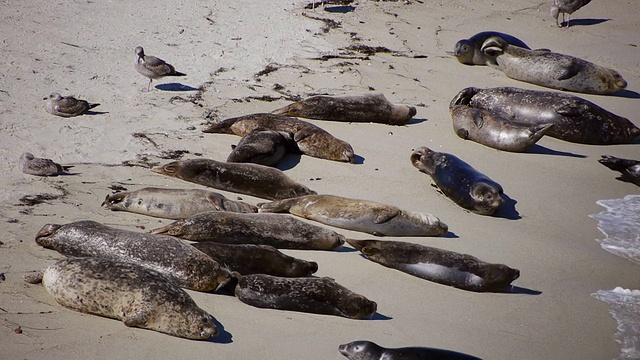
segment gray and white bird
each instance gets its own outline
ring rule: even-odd
[[[567,29],[570,25],[570,15],[582,7],[588,4],[592,0],[552,0],[551,12],[551,16],[555,18],[557,23],[558,27],[562,27],[560,22],[558,24],[559,15],[562,14],[562,19],[564,23],[565,20],[565,14],[567,14],[566,23]]]
[[[73,166],[63,166],[57,163],[50,159],[42,158],[36,158],[32,153],[24,152],[20,158],[20,167],[22,172],[26,174],[40,176],[55,176],[65,174],[68,169]]]
[[[48,97],[44,97],[43,100],[47,100],[46,107],[47,112],[53,115],[64,117],[72,117],[81,115],[85,113],[89,110],[101,104],[98,103],[90,103],[84,100],[80,100],[70,96],[63,97],[58,93],[51,93]]]
[[[149,79],[148,87],[144,91],[148,92],[153,79],[157,79],[168,76],[185,76],[187,74],[176,71],[172,65],[157,57],[145,55],[142,47],[138,45],[135,49],[136,56],[135,65],[136,71]]]

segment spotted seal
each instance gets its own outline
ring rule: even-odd
[[[520,276],[519,270],[511,268],[505,265],[488,263],[469,255],[416,244],[397,241],[365,240],[346,239],[348,243],[363,254],[367,259],[385,266],[434,282],[466,290],[481,292],[502,291]]]
[[[151,171],[205,186],[227,191],[236,192],[270,200],[281,199],[311,194],[316,193],[305,186],[294,181],[284,174],[281,170],[263,165],[243,163],[233,163],[221,162],[209,159],[189,159],[172,162],[164,165],[153,167]]]
[[[259,128],[266,128],[271,130],[287,132],[293,134],[293,140],[295,141],[298,151],[306,155],[323,159],[344,162],[355,162],[355,157],[353,149],[351,145],[344,141],[336,138],[325,130],[311,123],[291,117],[282,115],[265,113],[257,113],[234,118],[230,118],[210,126],[202,131],[206,133],[221,133],[234,134],[240,136],[244,136],[254,129]]]
[[[429,175],[440,190],[458,205],[477,214],[486,215],[493,215],[505,201],[502,197],[503,190],[500,185],[465,162],[451,154],[433,151],[425,146],[415,150],[411,155],[410,160],[414,167]]]
[[[132,263],[102,258],[64,258],[49,266],[41,273],[26,277],[25,280],[31,283],[41,282],[47,291],[60,305],[73,310],[120,320],[128,327],[138,327],[189,339],[208,339],[216,335],[218,331],[210,314],[197,306],[193,299],[170,278],[157,271]]]
[[[381,93],[367,93],[363,94],[352,94],[335,96],[323,95],[318,95],[307,98],[273,111],[272,113],[304,118],[348,122],[368,122],[395,125],[403,125],[416,115],[416,108],[412,106],[392,103]]]
[[[472,92],[465,89],[455,96],[450,103],[449,109],[453,122],[454,131],[460,138],[473,141],[498,150],[516,152],[525,152],[532,146],[554,126],[553,124],[527,125],[522,125],[513,123],[502,116],[484,109],[477,109],[468,105],[472,96]]]
[[[552,128],[547,131],[546,135],[570,142],[599,145],[631,143],[640,136],[640,129],[626,118],[614,114],[585,99],[570,94],[548,91],[527,90],[511,87],[503,87],[483,89],[470,87],[461,91],[468,100],[464,103],[474,108],[487,110],[503,117],[515,123],[526,125],[554,124]]]
[[[340,345],[338,349],[341,354],[351,360],[480,360],[480,358],[465,354],[448,350],[424,347],[385,348],[373,342],[364,340],[360,340]]]
[[[468,39],[462,39],[455,43],[454,52],[446,52],[449,54],[455,56],[460,63],[468,65],[487,65],[491,63],[495,64],[495,57],[489,56],[481,51],[482,46],[488,38],[497,36],[505,40],[508,44],[527,49],[530,49],[523,41],[513,36],[504,33],[493,31],[484,31],[474,35]]]
[[[598,160],[600,163],[612,170],[620,172],[622,174],[620,178],[622,180],[630,182],[640,186],[640,160],[625,159],[619,158],[609,155],[602,155],[601,159]]]
[[[145,55],[143,47],[137,46],[135,49],[136,58],[134,64],[136,71],[149,79],[149,82],[147,88],[142,90],[147,92],[150,91],[150,87],[153,79],[158,79],[169,76],[174,77],[179,77],[186,76],[186,74],[175,70],[174,66],[157,57],[153,56]]]
[[[146,187],[138,190],[117,192],[107,195],[101,206],[113,211],[126,211],[144,215],[170,219],[182,219],[206,211],[222,211],[247,213],[252,212],[257,212],[257,207],[241,201],[234,201],[217,192],[199,189],[173,189],[150,187]]]
[[[19,163],[21,171],[26,174],[38,176],[56,176],[66,174],[68,174],[68,170],[73,166],[63,166],[47,158],[36,158],[32,153],[24,152],[19,159]]]
[[[550,88],[590,94],[609,94],[624,89],[628,84],[617,71],[597,65],[582,59],[571,56],[544,50],[530,50],[510,45],[500,37],[490,37],[484,43],[481,50],[485,55],[495,57],[497,64],[492,66],[502,71],[510,78]]]
[[[368,233],[378,236],[437,236],[445,234],[448,230],[447,226],[432,214],[405,211],[397,207],[367,200],[353,199],[330,195],[308,195],[284,200],[258,204],[259,212],[288,212],[297,216],[340,228]]]
[[[51,93],[48,97],[44,97],[43,100],[47,100],[45,108],[48,113],[62,117],[73,117],[85,114],[90,110],[100,105],[99,103],[90,103],[84,100],[77,99],[71,96],[62,96],[58,93]]]
[[[273,166],[279,162],[293,145],[292,133],[277,131],[261,128],[255,128],[243,137],[238,144],[232,147],[232,153],[227,157],[227,162],[252,163],[268,166]]]
[[[332,250],[344,244],[344,237],[331,230],[310,224],[287,215],[277,214],[244,214],[238,213],[204,212],[153,230],[152,233],[169,235],[192,241],[210,241],[231,244],[244,244],[267,245],[282,249]]]
[[[100,257],[122,261],[134,262],[146,267],[160,272],[176,280],[180,286],[197,291],[214,291],[230,280],[230,273],[221,267],[207,255],[179,239],[169,236],[141,233],[109,227],[93,221],[86,220],[73,222],[65,225],[47,224],[37,233],[35,241],[40,246],[57,251],[66,256],[91,257]]]
[[[325,277],[321,278],[304,277],[300,278],[289,278],[260,274],[241,276],[235,289],[235,296],[243,302],[254,307],[296,311],[302,312],[340,316],[352,319],[364,319],[376,313],[377,304],[363,296],[353,292],[338,283],[333,279]]]

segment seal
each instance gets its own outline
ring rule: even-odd
[[[32,153],[24,152],[20,158],[19,163],[21,171],[26,174],[40,176],[56,176],[66,174],[69,169],[74,166],[63,166],[47,158],[36,158]]]
[[[488,263],[478,259],[473,256],[416,244],[397,241],[365,240],[346,239],[348,243],[363,254],[368,259],[387,267],[393,268],[417,277],[445,285],[477,292],[491,292],[502,291],[521,275],[519,270],[511,268],[505,265]]]
[[[405,211],[397,207],[367,200],[345,198],[331,195],[310,195],[290,199],[258,204],[258,212],[288,212],[297,216],[340,228],[368,233],[378,236],[437,236],[445,234],[448,230],[447,226],[432,214]]]
[[[414,167],[429,175],[440,190],[459,206],[478,214],[485,215],[494,215],[504,202],[502,196],[503,190],[500,185],[465,162],[451,154],[436,152],[426,147],[422,147],[415,150],[411,155],[410,160]]]
[[[263,274],[241,276],[235,289],[235,296],[244,303],[256,307],[340,316],[352,319],[364,319],[376,313],[377,304],[363,296],[353,292],[338,283],[333,279],[325,277],[321,278],[304,277],[296,278],[277,277]]]
[[[153,167],[151,171],[205,186],[221,190],[234,192],[272,200],[289,198],[316,193],[305,186],[294,181],[284,174],[281,170],[263,165],[242,163],[231,163],[221,162],[209,159],[190,159],[186,160],[176,161],[164,165]]]
[[[287,132],[270,130],[262,128],[256,128],[244,136],[236,146],[232,146],[232,153],[227,157],[227,162],[247,163],[253,163],[268,166],[273,166],[281,160],[290,148],[295,148],[292,134]]]
[[[554,124],[552,128],[547,131],[546,135],[570,142],[598,145],[620,144],[631,143],[640,136],[640,129],[628,119],[614,114],[582,98],[569,94],[556,92],[528,90],[510,87],[504,87],[481,89],[471,87],[461,91],[468,100],[464,102],[474,108],[487,110],[518,124],[530,125]]]
[[[468,105],[474,92],[466,89],[462,91],[450,102],[449,109],[453,122],[453,128],[455,133],[461,138],[467,140],[471,140],[478,143],[498,150],[514,152],[525,152],[532,146],[554,126],[553,124],[527,125],[522,125],[513,123],[502,116],[483,109],[477,109]]]
[[[170,278],[161,273],[134,263],[124,262],[101,258],[64,258],[49,266],[38,276],[27,278],[28,282],[34,283],[40,280],[49,294],[62,306],[77,311],[120,320],[127,326],[152,330],[183,338],[203,340],[215,336],[218,332],[210,314],[197,306],[193,299]]]
[[[304,118],[348,122],[366,122],[379,123],[393,125],[403,125],[416,115],[416,108],[412,106],[391,103],[382,93],[367,93],[363,94],[353,94],[336,96],[320,95],[310,97],[273,111],[272,113]]]
[[[231,244],[245,244],[268,245],[281,249],[332,250],[344,244],[344,237],[329,229],[313,225],[286,215],[278,214],[247,214],[223,212],[204,212],[153,230],[152,233],[169,235],[192,241],[208,241]]]
[[[633,183],[640,186],[640,161],[636,160],[618,158],[613,156],[607,155],[603,155],[601,159],[598,160],[600,163],[612,170],[620,172],[622,174],[620,178],[621,180]]]
[[[80,100],[70,96],[63,97],[58,93],[51,93],[48,97],[44,97],[43,100],[47,100],[45,108],[48,113],[62,117],[72,117],[82,115],[91,109],[101,105],[98,103],[90,103],[84,100]]]
[[[360,340],[340,345],[338,349],[341,354],[351,360],[426,360],[431,359],[436,360],[480,360],[480,358],[465,354],[448,350],[434,348],[422,347],[384,348],[373,342],[364,340]]]
[[[305,155],[329,160],[355,163],[355,157],[353,149],[351,145],[344,141],[336,138],[328,132],[317,126],[308,122],[295,118],[282,115],[265,113],[257,113],[228,119],[212,125],[202,132],[209,133],[221,133],[234,134],[240,136],[244,136],[256,128],[266,128],[271,130],[287,132],[292,134],[297,147],[297,151]]]
[[[530,50],[510,45],[500,37],[489,37],[482,46],[482,52],[489,56],[495,57],[496,65],[490,64],[505,73],[510,78],[550,88],[590,94],[610,94],[625,88],[628,84],[617,71],[597,65],[579,58],[544,50]]]
[[[216,192],[198,189],[171,189],[151,187],[146,187],[135,191],[124,191],[107,195],[104,201],[101,205],[112,211],[125,211],[155,217],[171,219],[183,219],[196,214],[208,211],[222,211],[247,213],[252,212],[257,212],[257,207],[241,201],[233,201]]]
[[[222,266],[231,272],[236,272],[241,275],[258,274],[264,274],[285,277],[301,277],[310,276],[318,270],[318,264],[315,262],[302,260],[285,254],[271,246],[265,245],[241,244],[227,244],[212,242],[199,242],[191,245],[208,255]]]
[[[140,233],[113,228],[89,220],[70,223],[65,225],[47,224],[37,233],[35,241],[40,246],[57,251],[66,256],[89,257],[99,257],[121,261],[134,262],[143,266],[160,272],[176,280],[180,286],[197,291],[214,291],[230,280],[230,274],[207,255],[179,239],[168,236]]]
[[[454,52],[446,52],[449,54],[455,56],[460,63],[468,65],[482,65],[495,64],[495,57],[487,55],[481,51],[482,46],[488,38],[497,36],[505,40],[508,44],[527,49],[530,49],[524,42],[517,38],[508,34],[492,31],[484,31],[474,35],[468,39],[462,39],[455,43]]]
[[[553,0],[552,5],[550,11],[551,16],[556,19],[556,23],[558,27],[562,27],[561,23],[558,22],[559,18],[559,14],[562,14],[563,22],[565,19],[565,13],[567,16],[566,23],[567,29],[570,25],[570,15],[582,7],[588,4],[592,0]]]
[[[158,79],[169,76],[176,77],[186,76],[187,74],[176,71],[174,67],[163,60],[154,56],[145,55],[143,47],[137,46],[135,49],[136,58],[134,63],[136,71],[149,79],[148,87],[142,91],[144,92],[148,92],[153,79]]]

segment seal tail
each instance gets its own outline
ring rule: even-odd
[[[209,127],[203,130],[202,131],[202,132],[207,133],[217,133],[236,134],[232,131],[231,126],[235,123],[233,122],[223,121],[218,123],[210,125]]]
[[[112,205],[118,203],[119,203],[126,197],[126,193],[124,192],[118,192],[114,194],[110,194],[106,195],[105,200],[102,202],[101,207],[104,206],[111,210],[117,210],[110,205]]]
[[[449,105],[450,112],[455,105],[469,105],[473,96],[477,94],[481,90],[474,87],[468,87],[459,92],[452,100]]]
[[[284,212],[288,212],[290,208],[294,205],[298,198],[289,198],[291,199],[286,199],[273,201],[268,203],[258,203],[257,205],[259,213],[271,213]]]
[[[89,105],[89,109],[92,109],[100,105],[100,103],[90,103]]]
[[[602,164],[612,170],[621,172],[625,171],[629,167],[635,165],[640,164],[640,161],[638,161],[627,159],[618,158],[613,156],[607,155],[602,155],[602,159],[597,160]]]
[[[41,283],[43,278],[44,272],[44,270],[40,270],[35,272],[24,275],[24,281],[31,284],[36,284]]]
[[[493,36],[488,38],[481,46],[481,52],[488,56],[495,57],[502,54],[505,50],[508,45],[505,40],[497,36]]]

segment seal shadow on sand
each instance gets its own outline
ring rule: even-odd
[[[613,96],[626,98],[635,99],[639,99],[640,97],[640,93],[631,90],[625,89],[624,89],[613,93],[608,96]]]
[[[585,155],[568,152],[558,151],[542,146],[538,144],[534,144],[526,153],[545,155],[550,155],[563,156],[579,158],[586,158],[587,156]]]
[[[302,154],[288,153],[283,157],[283,158],[279,160],[275,166],[278,170],[284,171],[289,170],[295,167],[301,160]]]
[[[503,291],[503,293],[508,294],[512,294],[531,295],[538,295],[542,294],[542,291],[535,290],[517,286],[513,285],[512,284],[509,290]]]
[[[232,337],[233,337],[231,333],[227,332],[224,328],[224,327],[215,317],[211,316],[211,319],[218,330],[218,334],[208,340],[209,342],[223,344],[228,344],[233,343]]]
[[[155,86],[156,89],[164,91],[196,91],[199,89],[190,86],[179,83],[162,83],[164,84],[159,84]]]
[[[503,205],[499,208],[495,215],[497,217],[504,218],[510,220],[517,220],[522,218],[518,212],[515,207],[517,201],[511,198],[507,195],[503,193],[502,196],[505,201]]]
[[[417,124],[428,121],[428,119],[424,118],[415,118],[415,117],[408,121],[406,125],[410,125]]]

